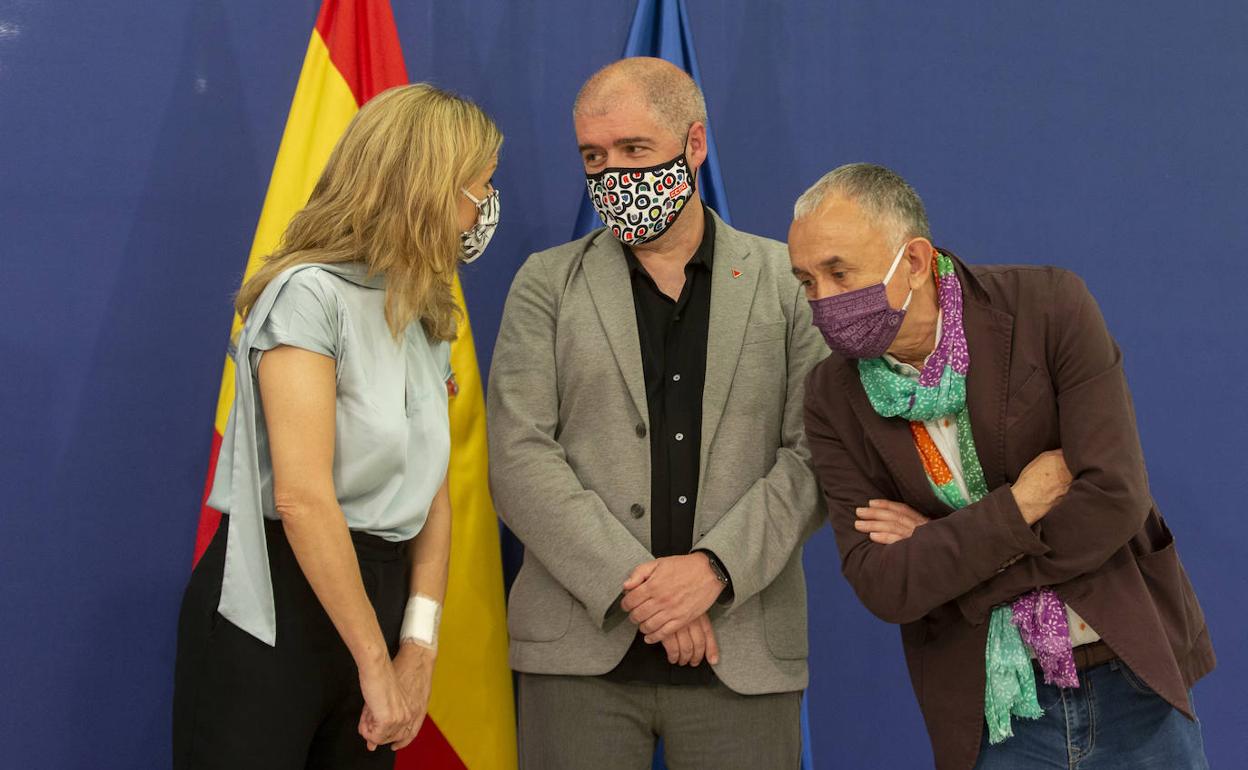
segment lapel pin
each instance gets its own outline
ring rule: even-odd
[[[734,269],[731,271],[733,279],[738,278],[743,274],[740,270]]]

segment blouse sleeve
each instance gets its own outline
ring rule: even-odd
[[[327,286],[320,269],[305,269],[294,274],[280,290],[267,317],[256,334],[252,347],[253,351],[266,351],[281,345],[296,347],[337,359],[340,353],[341,307],[337,294]]]
[[[443,381],[447,382],[451,380],[453,376],[453,372],[450,359],[451,353],[451,342],[443,341],[438,344],[435,353],[439,365],[441,368]]]

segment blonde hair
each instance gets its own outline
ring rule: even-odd
[[[235,308],[244,319],[272,278],[296,264],[363,262],[370,273],[386,276],[385,318],[396,339],[417,319],[432,340],[455,340],[459,313],[451,287],[462,251],[457,216],[461,190],[493,162],[503,138],[493,121],[472,102],[424,83],[391,88],[374,97],[356,114],[337,143],[307,204],[291,219],[279,246],[237,293]]]

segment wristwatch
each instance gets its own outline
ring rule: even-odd
[[[721,594],[718,601],[723,604],[730,603],[733,597],[732,584],[731,579],[726,569],[718,557],[712,552],[708,550],[699,550],[698,552],[705,554],[707,558],[711,569],[715,577],[723,587]]]

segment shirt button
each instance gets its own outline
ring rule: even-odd
[[[681,380],[681,376],[678,372],[677,374],[673,375],[672,380],[676,382],[678,382]]]
[[[683,441],[684,437],[684,434],[679,432],[674,435],[676,436],[675,437],[676,441]]]
[[[630,508],[630,512],[634,519],[638,519],[644,516],[645,512],[644,506],[638,503],[634,503]]]
[[[687,497],[682,495],[682,496],[678,497],[678,503],[682,504],[682,505],[687,503],[688,502],[688,498]]]
[[[638,423],[635,428],[636,435],[640,438],[644,438],[647,432],[644,423]]]

